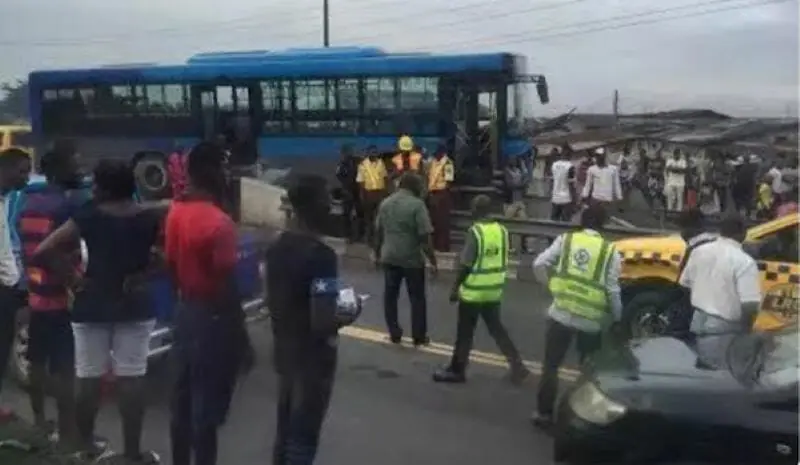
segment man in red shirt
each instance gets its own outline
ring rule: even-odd
[[[226,417],[237,374],[253,360],[244,323],[244,316],[235,286],[234,272],[237,261],[237,234],[234,222],[220,207],[224,190],[224,152],[213,143],[202,143],[192,149],[187,160],[188,186],[183,196],[173,202],[166,219],[165,232],[165,258],[180,299],[174,320],[176,327],[174,349],[178,365],[177,378],[173,395],[171,431],[172,447],[172,464],[189,465],[194,454],[194,465],[212,465],[216,463],[217,449],[217,431]]]

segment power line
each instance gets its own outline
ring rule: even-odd
[[[270,23],[252,16],[262,16],[266,13],[254,13],[248,16],[211,23],[206,23],[189,27],[173,27],[107,36],[78,38],[47,39],[29,42],[0,40],[0,46],[68,47],[90,45],[113,42],[134,38],[138,36],[169,35],[205,35],[206,31],[262,29]],[[517,9],[481,15],[480,20],[505,18],[523,14],[566,7],[575,4],[587,2],[589,0],[566,0]],[[496,3],[503,3],[502,0],[478,0],[453,7],[433,8],[416,12],[416,16],[425,17],[437,12],[451,13],[470,10]],[[373,26],[383,23],[396,22],[397,16],[386,17],[382,14],[383,18],[368,18],[347,24],[348,28],[363,26]],[[444,27],[465,25],[463,19],[457,20],[447,19],[445,20],[422,25],[426,27]],[[276,39],[294,38],[319,33],[319,26],[307,32],[298,32],[271,36]],[[378,35],[350,38],[345,38],[344,41],[356,43],[387,36],[386,32]],[[391,0],[383,5],[401,5],[395,0]],[[330,19],[335,22],[336,14]],[[303,22],[311,24],[311,20]],[[401,33],[408,34],[407,30]]]
[[[666,17],[650,18],[618,24],[608,25],[575,31],[555,32],[551,34],[538,35],[530,35],[530,33],[514,34],[506,37],[518,37],[511,40],[504,40],[491,44],[492,38],[479,39],[473,42],[458,44],[454,50],[458,50],[476,44],[487,45],[486,40],[490,41],[489,45],[509,45],[528,42],[537,42],[555,38],[565,37],[580,36],[592,33],[612,31],[641,25],[652,24],[715,14],[730,11],[741,10],[788,2],[793,0],[768,0],[704,10]],[[563,26],[569,29],[586,25],[591,21]],[[736,0],[713,0],[713,2],[707,2],[699,4],[716,3],[729,3]],[[633,16],[645,16],[644,12]]]

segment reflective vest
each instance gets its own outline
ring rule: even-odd
[[[557,308],[587,319],[601,322],[611,313],[606,286],[606,271],[615,248],[611,242],[604,239],[599,235],[582,231],[565,234],[559,261],[549,283],[549,288]]]
[[[472,266],[470,273],[459,288],[459,299],[465,302],[484,303],[501,302],[506,279],[508,256],[508,232],[505,227],[496,222],[486,222],[484,223],[475,223],[470,229],[470,233],[474,235],[477,245],[477,253],[475,261]]]
[[[419,153],[413,152],[408,156],[408,161],[410,170],[419,172],[422,164],[422,157]],[[402,153],[398,153],[392,158],[392,162],[397,172],[404,172],[406,168],[404,162],[404,157]]]
[[[447,156],[443,156],[440,160],[433,159],[428,170],[428,191],[435,191],[447,189],[448,184],[454,180],[454,168],[452,162]]]
[[[371,161],[367,158],[360,163],[358,167],[358,180],[363,186],[366,191],[385,190],[385,179],[387,175],[385,166],[382,160]]]

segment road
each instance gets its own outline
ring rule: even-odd
[[[430,347],[418,349],[391,346],[384,335],[381,299],[383,275],[364,267],[364,263],[344,262],[344,279],[360,291],[372,294],[358,326],[344,329],[340,344],[340,361],[335,392],[325,429],[318,462],[326,464],[439,465],[457,463],[465,465],[550,463],[550,439],[529,425],[528,416],[535,404],[535,375],[523,387],[512,387],[504,378],[504,365],[485,329],[480,328],[476,336],[476,354],[469,368],[469,383],[458,386],[436,385],[430,379],[432,370],[447,362],[455,332],[455,307],[447,302],[447,294],[453,275],[441,274],[428,290],[430,334],[434,342]],[[260,363],[240,387],[234,400],[230,418],[222,433],[220,455],[222,464],[251,465],[268,463],[274,427],[276,388],[270,362],[270,329],[266,323],[257,323],[251,328]],[[549,300],[543,288],[531,283],[511,282],[503,311],[505,323],[531,368],[536,371],[541,360],[544,313]],[[146,423],[144,444],[160,453],[168,465],[168,399],[169,369],[159,366],[151,376],[151,405]],[[97,431],[109,437],[114,445],[120,445],[118,416],[114,407],[110,405],[103,409]],[[12,406],[23,414],[29,411],[22,392],[11,392]],[[409,328],[407,302],[402,295],[401,310],[405,326]],[[570,380],[575,373],[565,372],[564,379]]]

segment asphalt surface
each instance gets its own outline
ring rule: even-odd
[[[505,379],[505,366],[485,328],[478,327],[474,358],[469,368],[467,385],[451,386],[433,384],[430,377],[433,370],[447,362],[455,332],[456,308],[446,301],[453,274],[442,274],[428,285],[430,335],[434,342],[430,347],[417,350],[409,346],[397,347],[389,345],[384,332],[382,305],[383,275],[366,267],[364,262],[344,262],[344,280],[370,296],[358,327],[346,328],[341,339],[337,384],[325,428],[318,463],[331,464],[441,465],[445,464],[482,465],[487,463],[518,464],[550,464],[550,438],[529,426],[528,416],[535,405],[535,374],[522,387],[513,387]],[[257,367],[239,388],[234,400],[230,417],[221,434],[220,464],[251,465],[269,463],[275,420],[276,386],[270,360],[270,329],[266,322],[258,322],[251,328],[259,359]],[[502,317],[533,372],[541,359],[545,312],[549,301],[545,290],[536,284],[513,282],[509,284]],[[151,374],[151,405],[146,422],[144,444],[162,455],[163,463],[169,464],[168,406],[169,366],[155,366]],[[114,405],[106,405],[98,423],[98,433],[108,437],[116,447],[120,445],[119,419]],[[24,416],[30,411],[22,392],[8,389],[4,394],[5,401]],[[406,295],[401,295],[400,312],[404,327],[410,328]],[[564,376],[567,383],[575,374],[568,372]]]

